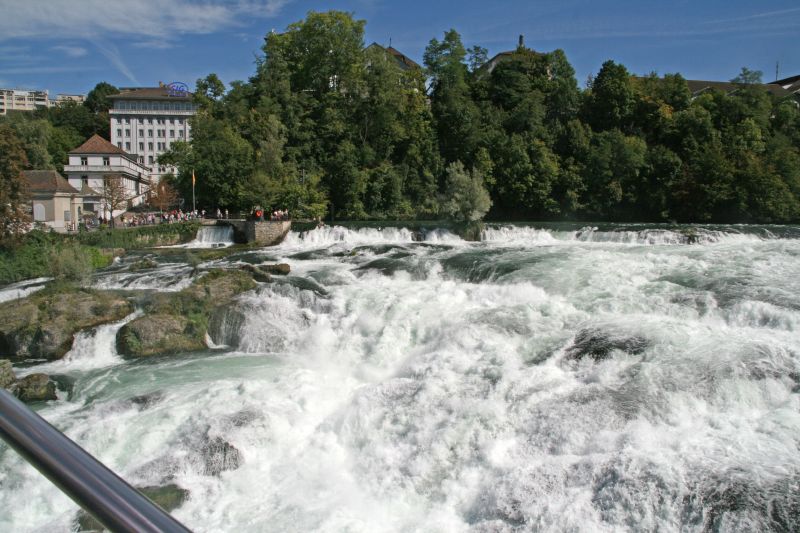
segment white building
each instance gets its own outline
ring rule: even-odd
[[[158,157],[163,153],[176,141],[188,141],[191,137],[189,119],[195,114],[197,107],[192,100],[192,95],[183,84],[172,84],[154,88],[123,89],[121,93],[109,97],[114,104],[109,111],[110,119],[111,143],[117,147],[137,156],[139,163],[152,167],[154,176],[158,179],[162,175],[168,173],[176,174],[178,169],[158,164]]]
[[[8,111],[33,111],[39,108],[49,108],[51,104],[49,99],[47,90],[41,91],[34,91],[14,89],[0,89],[0,115],[6,115]]]
[[[69,183],[83,195],[83,211],[95,213],[106,218],[109,214],[105,199],[105,189],[108,179],[120,177],[125,188],[126,207],[115,210],[112,216],[117,216],[130,207],[143,203],[151,186],[152,174],[151,169],[139,162],[139,157],[128,153],[98,135],[94,135],[79,147],[69,152],[69,163],[63,167]]]
[[[83,104],[86,99],[86,95],[66,94],[57,94],[56,99],[51,102],[51,107],[57,105],[68,102],[74,102],[78,104]]]
[[[34,222],[43,224],[61,232],[66,231],[74,231],[82,220],[84,203],[84,198],[77,189],[72,186],[55,170],[31,170],[22,172],[23,177],[27,183],[31,202],[32,217]]]

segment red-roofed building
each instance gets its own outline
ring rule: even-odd
[[[84,212],[94,212],[99,216],[108,217],[106,202],[103,199],[103,191],[109,177],[121,178],[126,191],[125,195],[131,208],[142,203],[154,179],[150,168],[140,163],[138,157],[127,152],[98,135],[94,135],[80,146],[69,152],[69,163],[63,167],[70,186],[79,191],[84,197]],[[117,216],[125,211],[117,209],[112,215]]]

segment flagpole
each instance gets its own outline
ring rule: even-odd
[[[195,180],[196,182],[194,168],[193,170],[192,177],[192,181],[193,189],[192,187],[193,199],[193,213],[196,212],[195,193]]]

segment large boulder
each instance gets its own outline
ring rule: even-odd
[[[13,385],[11,389],[21,401],[28,403],[32,402],[56,400],[56,386],[47,374],[40,373],[36,373],[27,376],[19,380]]]
[[[250,273],[236,270],[232,271],[216,270],[210,272],[182,291],[168,295],[162,293],[154,295],[151,300],[144,304],[145,315],[130,322],[121,328],[117,335],[117,349],[123,356],[138,357],[173,354],[180,352],[201,350],[207,346],[205,340],[210,318],[218,309],[230,305],[236,295],[257,287]]]
[[[261,265],[260,267],[262,270],[271,274],[280,275],[288,275],[290,272],[290,265],[283,263],[273,264]]]
[[[61,358],[72,346],[75,334],[81,330],[122,319],[133,311],[132,305],[123,297],[114,293],[66,286],[43,290],[27,298],[0,304],[0,355],[16,361],[33,358],[52,360]]]
[[[56,394],[56,384],[48,375],[41,373],[32,374],[20,379],[17,379],[12,367],[11,361],[7,360],[0,360],[0,388],[4,388],[13,394],[21,400],[28,403],[42,401],[48,401],[57,399]]]
[[[155,314],[141,317],[123,326],[117,334],[117,348],[120,353],[128,356],[141,357],[199,350],[205,348],[204,335],[204,327],[195,325],[188,317],[168,314]]]

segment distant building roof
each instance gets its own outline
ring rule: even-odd
[[[29,191],[35,193],[65,193],[78,194],[79,191],[72,187],[64,177],[54,170],[28,170],[21,173],[28,183]]]
[[[730,82],[709,81],[697,80],[686,80],[689,88],[693,95],[697,95],[707,90],[717,90],[727,94],[735,92],[741,89],[742,84]],[[790,96],[791,92],[776,84],[756,84],[772,94],[778,97],[783,97]]]
[[[109,96],[110,99],[156,100],[191,100],[194,94],[190,92],[177,91],[169,86],[165,86],[144,88],[123,88],[119,94]]]
[[[403,70],[417,69],[421,69],[420,65],[415,62],[391,46],[385,47],[375,42],[374,42],[367,48],[372,48],[374,47],[379,49],[390,55],[396,62],[399,67]]]
[[[129,158],[136,158],[97,134],[95,134],[80,146],[70,151],[69,154],[117,154],[125,156]]]
[[[479,71],[489,74],[495,69],[498,64],[512,57],[519,49],[525,48],[524,41],[524,36],[520,34],[518,42],[518,47],[516,50],[512,50],[500,52],[495,55],[478,68]],[[545,55],[542,53],[529,49],[529,51],[536,55]]]

